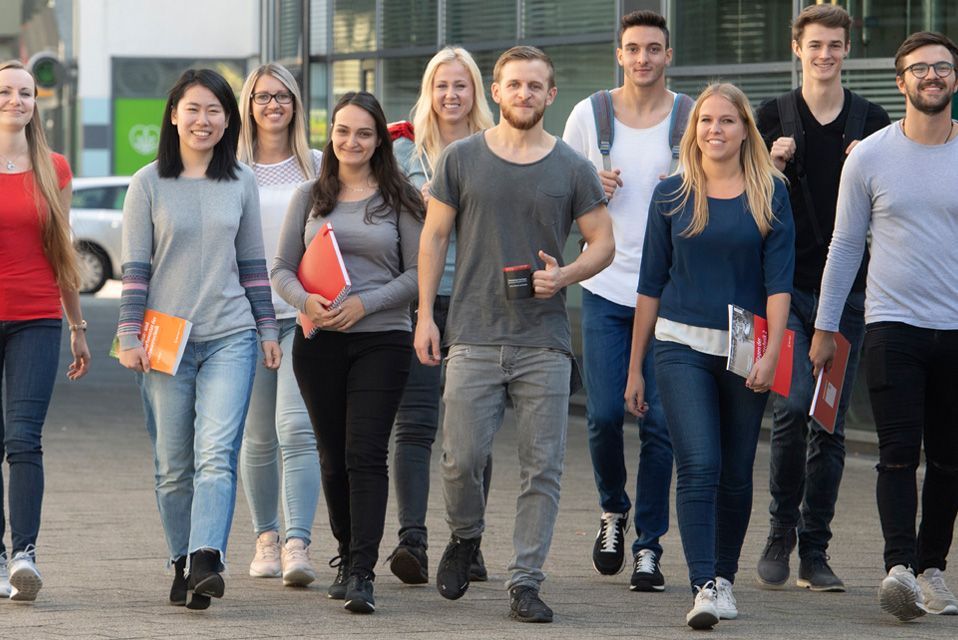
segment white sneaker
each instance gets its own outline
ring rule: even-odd
[[[275,531],[266,531],[259,535],[256,542],[256,552],[250,566],[249,573],[250,577],[265,578],[279,577],[281,572],[279,534]]]
[[[716,606],[720,619],[736,619],[738,615],[736,600],[733,594],[733,584],[728,580],[721,577],[717,577],[715,583],[717,595]]]
[[[35,563],[35,545],[28,545],[26,549],[15,553],[9,564],[9,581],[12,588],[10,597],[11,601],[34,601],[42,585],[42,579]]]
[[[719,622],[720,618],[716,604],[717,594],[714,581],[710,581],[704,585],[696,588],[698,592],[695,597],[693,608],[689,611],[686,617],[687,624],[692,628],[698,630],[706,630],[710,629]]]
[[[881,609],[903,621],[910,620],[924,615],[927,611],[925,606],[922,592],[912,570],[902,565],[894,565],[881,583],[879,595]]]
[[[6,551],[0,553],[0,598],[6,598],[10,597],[12,590],[9,580],[8,559]]]
[[[935,568],[929,568],[917,577],[917,582],[921,590],[927,612],[938,615],[958,615],[958,600],[946,585],[942,570]]]
[[[309,547],[302,538],[289,538],[283,547],[281,560],[283,583],[287,586],[295,586],[304,587],[316,580],[316,575],[309,558]]]

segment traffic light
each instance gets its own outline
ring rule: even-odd
[[[67,76],[66,69],[59,59],[53,54],[49,52],[40,52],[33,55],[29,60],[27,66],[34,75],[38,89],[54,89],[62,85]]]

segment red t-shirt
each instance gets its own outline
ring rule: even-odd
[[[60,294],[54,270],[43,250],[41,220],[34,197],[34,172],[30,171],[13,174],[0,174],[0,320],[7,321],[62,317]],[[53,153],[52,158],[57,173],[60,190],[73,178],[67,161],[62,155]],[[49,212],[43,211],[44,220]]]

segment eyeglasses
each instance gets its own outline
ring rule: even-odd
[[[916,79],[923,79],[928,75],[929,69],[934,69],[935,75],[940,78],[948,77],[955,70],[955,65],[946,61],[943,61],[932,64],[924,63],[916,63],[909,66],[904,69],[902,73],[910,71]]]
[[[290,92],[281,92],[273,94],[266,92],[258,92],[251,95],[251,98],[254,103],[260,105],[267,105],[271,100],[275,99],[278,104],[290,104],[294,98]]]

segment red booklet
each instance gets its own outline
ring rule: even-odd
[[[729,345],[727,369],[743,377],[747,378],[754,364],[765,352],[768,342],[768,331],[766,319],[738,306],[729,304]],[[794,351],[794,331],[786,329],[783,337],[783,341],[771,390],[785,397],[789,395],[791,383]]]
[[[836,332],[835,337],[837,348],[830,369],[820,371],[817,380],[810,411],[810,415],[829,433],[834,433],[835,424],[851,347],[849,342],[840,334]]]
[[[172,376],[176,374],[184,353],[193,324],[190,321],[151,309],[145,309],[142,327],[139,337],[150,361],[151,370],[163,372]],[[114,337],[109,355],[119,359],[119,337]]]
[[[316,234],[305,251],[298,269],[298,279],[307,292],[318,294],[331,301],[330,309],[339,306],[347,297],[351,288],[351,283],[331,224],[327,221]],[[308,338],[314,337],[319,328],[314,325],[305,314],[300,313],[299,318],[304,334]]]

